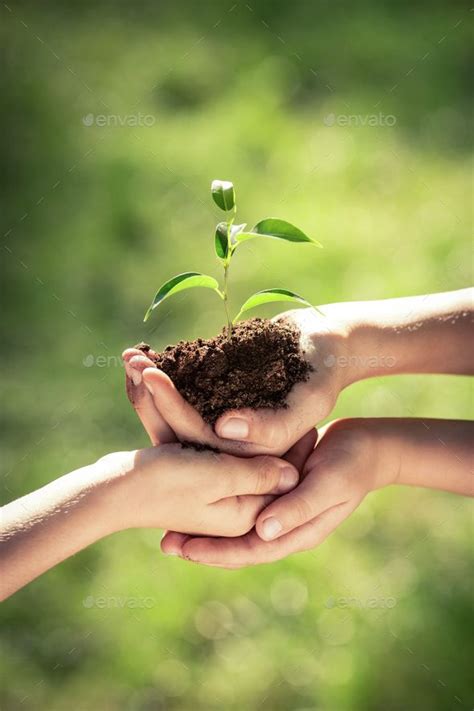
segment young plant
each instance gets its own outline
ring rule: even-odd
[[[228,279],[230,263],[238,246],[247,240],[259,237],[268,237],[296,243],[308,243],[318,247],[323,245],[309,237],[298,228],[287,221],[276,218],[266,218],[258,222],[254,227],[247,231],[246,224],[234,224],[237,210],[234,186],[230,181],[213,180],[211,187],[212,197],[217,206],[227,214],[227,220],[219,222],[216,227],[214,241],[216,254],[223,267],[223,283],[221,289],[217,280],[210,276],[197,272],[185,272],[172,277],[160,287],[145,315],[144,320],[146,322],[154,309],[168,297],[181,291],[196,287],[208,288],[216,292],[223,301],[227,322],[228,339],[232,338],[232,325],[246,312],[262,304],[273,302],[293,302],[311,306],[309,302],[294,292],[281,288],[266,289],[255,293],[244,302],[235,318],[231,319],[228,307]]]

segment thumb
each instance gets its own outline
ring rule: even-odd
[[[182,549],[185,543],[192,538],[192,536],[174,531],[165,531],[165,532],[161,540],[160,546],[163,553],[170,556],[182,556]]]
[[[278,455],[285,453],[298,439],[302,432],[295,433],[292,424],[292,415],[286,410],[277,411],[269,409],[262,409],[256,410],[244,409],[237,411],[230,411],[221,416],[215,424],[215,431],[218,436],[223,439],[256,444],[266,452]]]
[[[322,461],[308,472],[299,485],[289,493],[279,498],[269,505],[259,516],[256,523],[256,529],[259,536],[266,541],[275,539],[307,523],[328,510],[347,502],[350,497],[350,493],[345,485],[345,478],[342,474],[342,461],[336,457]]]
[[[215,446],[218,441],[210,425],[206,424],[196,409],[184,399],[168,376],[162,371],[154,367],[143,370],[143,381],[153,400],[165,420],[175,433],[179,439],[195,442],[206,445]]]

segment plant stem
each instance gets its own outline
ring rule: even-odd
[[[228,307],[228,272],[230,264],[230,260],[232,255],[231,232],[232,226],[236,216],[237,210],[236,204],[234,202],[233,211],[233,215],[227,222],[228,256],[224,264],[224,282],[222,296],[223,294],[224,305],[227,321],[227,330],[228,340],[230,341],[232,337],[232,320],[230,317]]]
[[[228,339],[230,342],[232,335],[232,321],[229,314],[228,305],[228,273],[229,265],[228,263],[224,265],[224,279],[222,295],[223,294],[224,305],[227,321],[227,331]]]

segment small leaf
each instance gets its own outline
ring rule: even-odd
[[[231,246],[233,246],[237,244],[237,235],[241,233],[245,228],[246,227],[246,223],[241,224],[237,225],[232,225],[230,229],[230,238]]]
[[[220,294],[217,281],[212,277],[196,272],[186,272],[175,276],[163,284],[158,291],[145,315],[144,320],[146,322],[154,309],[166,298],[181,291],[195,287],[200,287],[209,288]]]
[[[297,294],[288,290],[280,288],[274,288],[272,289],[263,290],[254,294],[247,299],[242,306],[239,313],[234,320],[234,322],[238,320],[243,313],[257,306],[268,303],[277,302],[296,302],[310,307],[313,305]]]
[[[266,218],[255,225],[250,232],[240,233],[237,238],[237,241],[240,242],[260,236],[276,238],[292,242],[309,243],[319,247],[323,247],[320,243],[308,236],[295,226],[288,222],[277,218]]]
[[[246,227],[245,223],[238,225],[229,225],[225,222],[221,222],[216,226],[215,241],[215,250],[218,257],[223,261],[228,261],[229,257],[231,257],[237,243],[236,236],[239,233]],[[230,255],[229,252],[229,247],[228,230],[230,234]]]
[[[214,180],[211,185],[211,190],[212,198],[219,208],[225,211],[228,211],[234,208],[235,204],[235,193],[233,183],[229,181]]]
[[[218,257],[222,260],[226,260],[228,253],[229,249],[228,238],[228,226],[226,222],[221,222],[216,226],[215,239],[215,250]]]

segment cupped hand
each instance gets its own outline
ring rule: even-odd
[[[358,506],[368,492],[375,488],[380,456],[373,436],[364,426],[361,420],[340,420],[329,424],[322,431],[321,438],[316,447],[308,436],[292,449],[288,458],[306,456],[299,485],[289,493],[273,501],[258,516],[255,528],[245,535],[235,539],[217,538],[197,538],[168,531],[162,540],[162,551],[167,554],[177,555],[195,562],[230,569],[276,561],[293,553],[311,549],[321,544]],[[295,465],[302,463],[294,460]]]
[[[302,309],[290,311],[278,316],[274,320],[284,319],[291,320],[300,331],[302,351],[314,369],[308,380],[293,387],[287,399],[288,408],[277,410],[271,409],[228,411],[216,423],[214,428],[205,422],[199,414],[180,394],[166,374],[156,368],[151,360],[135,349],[125,350],[124,357],[128,376],[135,379],[138,394],[132,402],[148,434],[153,428],[153,436],[170,437],[173,431],[178,439],[206,444],[225,452],[242,456],[253,456],[259,454],[283,455],[307,432],[331,412],[340,391],[346,384],[347,373],[340,367],[341,355],[345,353],[347,333],[344,324],[330,316],[330,308],[324,317],[313,309]],[[158,434],[156,422],[157,415],[161,422]]]
[[[291,490],[298,482],[300,469],[290,460],[284,460],[268,455],[255,456],[250,460],[212,451],[197,451],[191,447],[184,449],[176,443],[176,437],[157,409],[149,391],[145,386],[141,374],[151,363],[138,349],[130,349],[123,354],[127,380],[127,393],[151,440],[155,447],[138,451],[134,457],[131,493],[127,507],[135,526],[152,526],[207,535],[239,536],[253,528],[257,514],[276,497]]]
[[[276,496],[288,492],[296,485],[299,475],[297,469],[288,462],[271,456],[261,456],[250,459],[244,459],[208,451],[199,451],[173,443],[136,451],[115,453],[101,461],[101,467],[109,466],[115,470],[119,467],[126,480],[123,497],[123,510],[121,516],[127,527],[148,527],[171,528],[177,531],[192,532],[197,535],[240,536],[252,528],[259,513]]]

